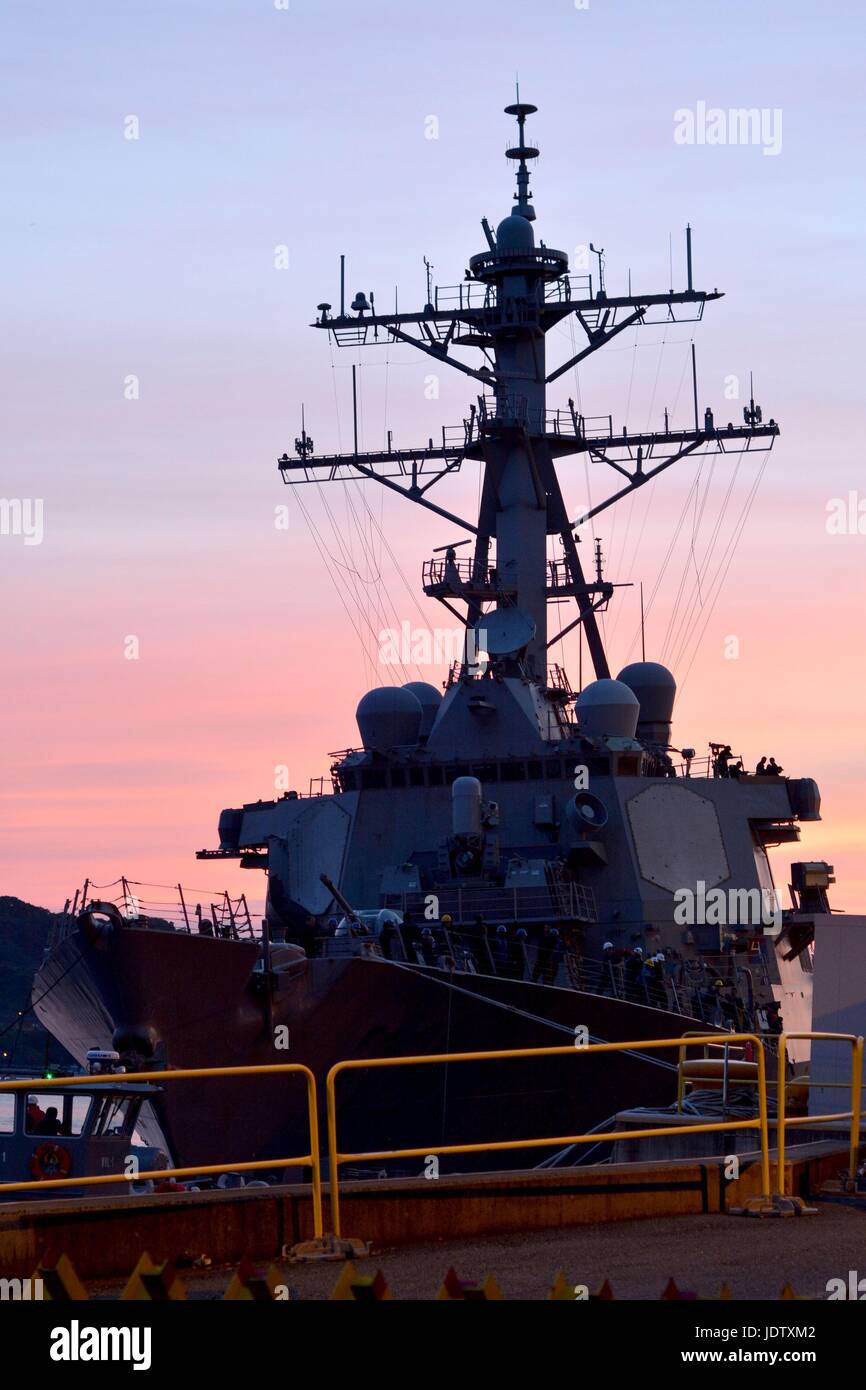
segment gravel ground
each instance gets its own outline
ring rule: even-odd
[[[824,1298],[829,1278],[847,1278],[850,1269],[866,1277],[866,1211],[821,1202],[818,1216],[795,1218],[748,1218],[725,1215],[687,1216],[592,1225],[560,1231],[383,1249],[356,1263],[360,1274],[370,1274],[381,1268],[396,1299],[433,1300],[449,1265],[465,1280],[478,1279],[492,1271],[506,1299],[525,1301],[544,1300],[558,1270],[562,1270],[570,1283],[585,1285],[594,1293],[607,1277],[618,1299],[657,1299],[671,1275],[680,1289],[696,1292],[701,1297],[717,1297],[721,1284],[727,1281],[736,1300],[777,1300],[787,1280],[797,1295]],[[280,1266],[285,1283],[303,1300],[328,1300],[342,1268],[338,1261],[313,1264]],[[188,1270],[181,1273],[189,1298],[220,1299],[232,1274],[222,1269],[204,1274]],[[96,1297],[115,1297],[120,1288],[113,1285],[90,1286]]]

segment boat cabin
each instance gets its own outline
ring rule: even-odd
[[[159,1088],[152,1085],[125,1083],[119,1075],[116,1082],[96,1085],[85,1075],[76,1086],[52,1087],[50,1079],[34,1084],[32,1090],[3,1091],[0,1077],[0,1200],[27,1201],[43,1196],[37,1189],[3,1192],[2,1184],[129,1172],[131,1159],[137,1160],[136,1172],[142,1174],[169,1166],[166,1152],[140,1142],[139,1124]],[[114,1194],[125,1191],[121,1184],[45,1189],[44,1197],[59,1198],[70,1196]]]

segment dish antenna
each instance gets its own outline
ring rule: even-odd
[[[483,615],[476,624],[475,631],[478,648],[485,651],[492,657],[505,657],[518,654],[530,643],[535,635],[536,625],[531,615],[516,607],[504,607]]]

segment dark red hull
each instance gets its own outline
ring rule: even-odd
[[[676,1036],[701,1024],[680,1015],[585,992],[481,975],[453,975],[361,957],[308,960],[295,974],[278,974],[270,1011],[254,943],[127,928],[104,933],[94,943],[76,931],[54,950],[35,979],[34,998],[39,1019],[80,1062],[93,1046],[152,1046],[154,1063],[172,1068],[303,1062],[316,1073],[322,1112],[326,1071],[337,1061],[353,1058],[569,1045],[576,1027],[585,1027],[591,1037],[615,1041]],[[577,1049],[566,1057],[404,1067],[348,1073],[338,1086],[341,1148],[353,1150],[427,1146],[432,1154],[441,1145],[588,1132],[620,1108],[671,1103],[676,1096],[675,1055],[667,1051],[652,1060],[634,1053],[582,1056]],[[168,1082],[158,1104],[160,1123],[178,1165],[287,1157],[302,1150],[306,1141],[303,1087],[296,1078]],[[456,1168],[508,1166],[488,1158],[460,1158]]]

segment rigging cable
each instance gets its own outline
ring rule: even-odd
[[[368,671],[373,664],[369,652],[364,634],[356,622],[351,609],[346,600],[344,589],[338,582],[329,562],[328,552],[315,524],[302,500],[298,496],[298,504],[318,550],[320,557],[337,593],[338,597],[355,632],[361,645]]]
[[[465,988],[454,983],[453,976],[440,979],[430,974],[422,967],[414,966],[407,962],[388,961],[390,967],[412,972],[420,971],[431,982],[463,995],[476,1002],[481,1002],[523,1019],[543,1025],[567,1036],[573,1044],[575,1035],[573,1027],[532,1012]],[[645,1061],[672,1073],[676,1073],[678,1069],[676,1065],[665,1061],[660,1057],[642,1052],[637,1047],[621,1054]],[[604,1043],[610,1040],[594,1035],[589,1034],[590,1042]]]
[[[640,530],[627,566],[626,577],[630,580],[635,571],[640,553],[647,524],[654,503],[658,481],[658,477],[653,477],[650,482],[647,489],[648,495],[641,522]],[[684,356],[682,369],[671,409],[671,415],[675,415],[680,397],[689,359],[688,345]],[[627,661],[630,661],[637,642],[641,634],[641,627],[639,624],[627,651]]]
[[[342,560],[333,554],[307,508],[301,503],[301,509],[311,534],[315,529],[315,539],[321,558],[327,556],[331,564],[343,571],[348,578],[350,586],[348,592],[338,583],[332,569],[326,564],[333,583],[361,643],[366,669],[368,683],[372,684],[377,677],[377,662],[371,657],[369,648],[362,634],[362,628],[368,629],[378,644],[379,636],[384,621],[376,631],[371,621],[371,605],[374,599],[379,618],[384,619],[380,585],[382,574],[370,572],[369,563],[373,557],[371,545],[365,543],[365,530],[357,515],[347,479],[343,479],[343,495],[347,510],[348,525],[341,528],[325,495],[320,481],[316,478],[316,486],[332,531],[336,548],[341,552]],[[345,532],[351,533],[360,537],[360,544],[367,563],[367,574],[362,573]],[[341,419],[338,394],[334,385],[338,439],[341,439]],[[358,619],[357,624],[352,617],[346,602],[346,596],[354,605]],[[411,674],[400,661],[404,682]],[[375,523],[366,500],[362,497],[362,505]],[[332,367],[332,381],[336,370],[331,347]],[[378,530],[384,539],[384,527]]]
[[[645,433],[649,432],[658,385],[661,366],[667,342],[667,322],[664,326],[657,359],[655,375],[646,418]],[[636,489],[630,495],[626,523],[625,535],[622,544],[622,553],[624,562],[633,517]],[[610,641],[613,641],[622,611],[622,605],[616,605],[610,633]],[[632,377],[634,373],[634,365],[638,344],[637,339],[640,325],[636,325],[634,351],[632,362]],[[631,399],[631,381],[630,381],[626,413],[627,423]],[[611,540],[611,555],[613,550],[613,534]]]
[[[673,636],[671,646],[677,650],[672,655],[672,659],[679,663],[702,612],[703,604],[695,608],[697,586],[695,584],[685,613]],[[721,509],[709,541],[701,567],[702,576],[705,576],[720,536],[723,522],[728,510],[744,455],[740,452],[722,503]]]
[[[381,549],[385,549],[422,621],[426,624],[428,616],[418,603],[415,592],[388,541],[384,525],[384,494],[380,501],[380,516],[378,520],[368,502],[360,479],[352,477],[343,479],[344,494],[353,524],[367,558],[372,556],[374,549],[372,538],[374,533],[378,536],[380,544],[375,576],[371,576],[371,583],[377,586],[384,586],[384,577],[381,567]],[[370,527],[370,544],[366,541],[367,532],[364,524],[359,518],[355,508],[354,497],[360,503]],[[386,590],[387,597],[391,605],[391,612],[399,630],[399,617],[390,596],[390,592]],[[390,369],[390,344],[386,359],[386,400]],[[379,596],[378,610],[380,618],[385,624],[385,609]],[[424,675],[416,664],[415,671],[420,678]],[[407,673],[404,666],[404,678]]]
[[[692,496],[695,486],[695,481],[693,481],[685,500],[678,522],[674,528],[668,548],[657,575],[648,600],[645,605],[644,612],[644,619],[649,615],[663,580],[690,505]],[[639,623],[634,636],[629,652],[633,651],[635,644],[640,640],[641,630]]]
[[[684,686],[701,645],[704,634],[711,618],[725,581],[729,569],[747,521],[765,470],[769,461],[769,451],[767,451],[741,514],[741,521],[729,545],[730,551],[715,595],[696,643],[684,677],[680,685],[681,691]]]

